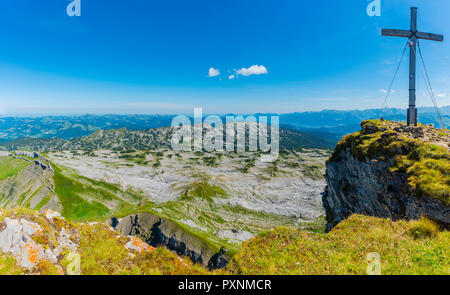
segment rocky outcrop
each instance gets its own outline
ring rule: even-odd
[[[21,151],[17,151],[16,150],[15,155],[19,156],[23,156],[28,157],[33,159],[38,158],[40,158],[40,154],[36,152]]]
[[[448,186],[448,157],[443,150],[439,157],[412,157],[420,150],[423,155],[426,147],[420,142],[410,141],[400,133],[400,129],[393,130],[387,126],[381,129],[379,125],[368,122],[362,122],[363,131],[349,136],[341,141],[335,149],[333,154],[327,163],[325,177],[327,184],[323,197],[323,205],[326,211],[327,231],[331,230],[336,224],[354,213],[393,219],[417,219],[422,215],[448,228],[450,224],[450,208],[447,203],[449,191]],[[433,163],[433,168],[443,173],[438,177],[427,181],[441,182],[438,198],[435,196],[437,190],[432,189],[419,191],[419,185],[427,188],[425,181],[420,179],[416,180],[411,171],[424,168],[418,165],[427,160],[425,163]],[[408,161],[408,166],[403,168],[401,160]],[[428,172],[418,170],[418,174],[424,175]],[[423,181],[414,187],[413,184],[419,181]],[[438,160],[443,162],[440,167]]]
[[[443,224],[450,225],[450,208],[440,201],[425,196],[420,198],[415,197],[411,191],[407,189],[407,175],[403,173],[389,173],[392,162],[377,161],[368,159],[361,161],[352,156],[349,151],[341,151],[342,160],[338,162],[328,162],[325,176],[327,184],[323,198],[323,203],[326,213],[328,231],[338,223],[350,215],[355,213],[379,217],[390,218],[394,220],[403,219],[418,219],[421,215]]]
[[[34,268],[41,260],[47,260],[54,264],[58,263],[58,258],[63,250],[76,251],[77,245],[71,241],[69,232],[62,228],[58,236],[57,245],[58,246],[53,249],[44,246],[36,242],[35,238],[42,234],[43,231],[40,225],[34,222],[29,221],[23,218],[19,219],[5,218],[3,222],[0,222],[0,252],[7,253],[13,255],[17,260],[20,266],[29,269]]]
[[[132,215],[119,219],[113,217],[110,221],[110,225],[122,234],[127,235],[139,236],[148,244],[154,247],[163,246],[175,252],[180,256],[187,256],[195,263],[199,263],[211,269],[218,269],[226,266],[229,260],[224,249],[218,251],[206,242],[197,236],[185,230],[181,226],[174,222],[149,213],[141,213]]]
[[[33,162],[34,164],[39,166],[44,170],[48,169],[49,171],[54,172],[49,160],[41,156],[39,153],[35,152],[19,151],[17,151],[12,154],[4,155],[6,154],[0,154],[0,156],[13,156],[14,158],[23,160],[27,162]]]
[[[0,207],[0,275],[6,274],[59,275],[68,274],[72,275],[83,274],[166,274],[189,272],[191,268],[183,259],[168,251],[155,251],[156,249],[135,236],[124,236],[119,234],[110,226],[101,222],[77,223],[69,221],[62,217],[60,213],[48,209],[41,212],[23,208],[13,209],[4,209]]]

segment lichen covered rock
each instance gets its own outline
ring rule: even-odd
[[[45,252],[43,247],[35,242],[32,237],[39,234],[42,230],[38,224],[29,221],[25,219],[16,220],[16,219],[5,218],[0,235],[0,250],[5,253],[9,253],[16,257],[21,266],[27,268],[33,268],[39,261],[45,257]]]
[[[125,246],[127,249],[136,251],[140,253],[145,252],[150,252],[154,250],[155,248],[149,245],[143,241],[138,237],[132,236],[130,236],[130,240]]]
[[[57,212],[46,211],[42,213],[24,208],[12,209],[4,209],[0,207],[0,274],[14,274],[69,275],[80,274],[84,275],[153,274],[205,274],[209,272],[205,268],[182,258],[162,247],[154,248],[138,237],[134,236],[121,235],[110,226],[102,222],[78,223],[69,221],[59,216]]]
[[[56,217],[63,218],[59,212],[53,211],[49,209],[45,209],[44,212],[45,217],[50,220],[52,220]]]

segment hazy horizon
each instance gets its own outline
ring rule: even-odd
[[[116,116],[134,116],[132,115],[141,116],[158,116],[158,115],[162,116],[193,115],[193,110],[189,113],[190,112],[176,113],[51,113],[19,114],[0,114],[0,118],[15,117],[29,118],[38,117],[44,117],[75,116],[109,116],[107,115]],[[203,112],[203,116],[212,115],[218,115],[222,116],[230,114],[237,115],[244,115],[267,114],[275,114],[282,115],[300,113],[298,114],[307,113],[315,113],[331,111],[342,112],[353,112],[378,111],[382,108],[371,108],[367,109],[361,108],[363,109],[325,109],[309,111],[296,111],[294,110],[290,112],[265,112],[243,113],[236,112],[218,113],[213,113]],[[434,106],[418,106],[419,113],[422,109],[427,109],[427,112],[434,112]],[[385,108],[385,110],[404,110],[406,113],[406,108],[391,107]],[[440,111],[442,109],[450,108],[450,105],[444,105],[439,107]]]

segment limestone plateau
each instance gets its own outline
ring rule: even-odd
[[[0,274],[71,274],[75,269],[85,274],[366,274],[366,265],[360,258],[375,251],[383,258],[383,274],[448,274],[450,166],[449,139],[448,130],[438,130],[429,125],[410,126],[392,121],[371,120],[361,122],[362,130],[343,137],[334,150],[299,147],[305,138],[288,130],[283,136],[285,144],[277,161],[270,163],[260,162],[261,152],[175,152],[165,144],[172,131],[167,128],[143,131],[112,130],[95,132],[88,136],[74,140],[58,140],[20,141],[21,147],[37,147],[27,151],[11,149],[16,143],[0,153]]]

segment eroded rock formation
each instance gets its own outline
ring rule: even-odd
[[[398,123],[364,121],[362,125],[363,131],[345,137],[336,147],[333,154],[327,163],[325,177],[327,184],[323,198],[323,203],[326,213],[328,231],[341,221],[354,213],[393,219],[417,219],[424,216],[446,227],[450,226],[449,187],[449,163],[450,157],[446,148],[448,141],[448,135],[429,126],[425,127],[403,127]],[[435,133],[433,145],[428,143],[424,136],[430,137],[430,133]],[[416,135],[420,133],[422,137],[418,136],[410,137],[411,132]],[[438,140],[443,144],[436,145]]]
[[[139,236],[147,243],[153,247],[164,246],[175,252],[180,256],[188,256],[193,262],[203,264],[211,269],[215,269],[225,267],[229,260],[224,249],[218,251],[202,239],[191,233],[183,229],[181,226],[174,222],[149,213],[141,213],[132,215],[119,219],[113,217],[110,221],[111,226],[122,234],[127,235]]]

